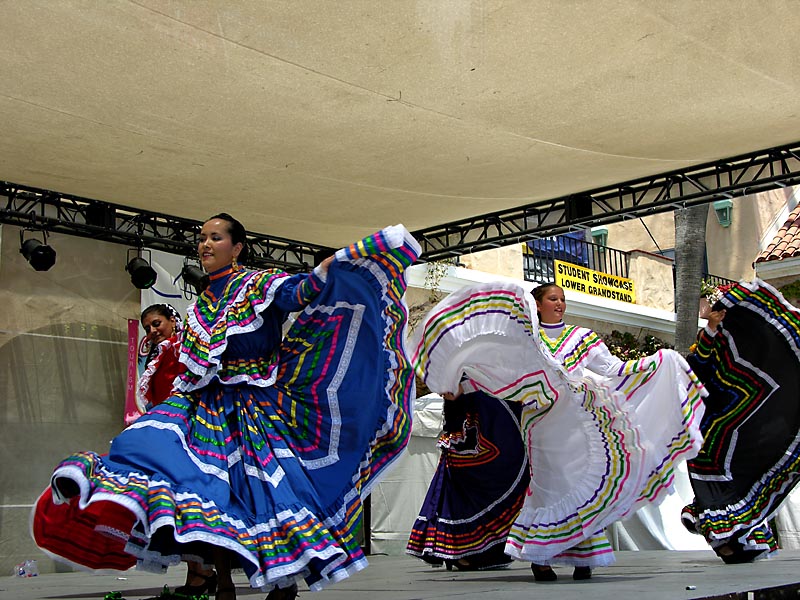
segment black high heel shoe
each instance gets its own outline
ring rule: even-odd
[[[586,580],[591,579],[592,571],[590,567],[586,566],[575,566],[573,573],[573,580]]]
[[[739,544],[728,544],[715,549],[716,554],[727,564],[741,564],[752,563],[760,556],[766,553],[764,550],[754,550],[746,549]]]
[[[490,571],[507,569],[513,561],[510,557],[506,560],[501,562],[496,561],[492,562],[482,562],[474,563],[464,560],[466,559],[452,560],[446,559],[444,562],[447,570],[451,572],[454,568],[459,571]]]
[[[236,590],[235,586],[231,586],[227,587],[224,587],[217,589],[215,594],[215,598],[219,600],[235,600],[236,596]]]
[[[214,594],[217,588],[217,574],[213,570],[210,575],[206,575],[198,571],[189,570],[187,574],[187,582],[193,578],[199,578],[203,579],[203,583],[196,585],[190,585],[187,583],[174,589],[176,594],[182,594],[186,596],[199,596],[205,593],[210,595]]]
[[[536,582],[553,582],[557,580],[557,575],[550,565],[542,565],[531,563],[531,569]]]
[[[454,560],[450,559],[444,559],[445,566],[448,571],[452,571],[454,568],[459,571],[470,571],[479,570],[464,559],[458,559]]]
[[[295,583],[290,586],[285,588],[280,588],[276,587],[271,590],[265,600],[294,600],[298,595],[298,585]]]

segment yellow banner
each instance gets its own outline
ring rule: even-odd
[[[632,280],[596,271],[570,263],[554,260],[555,274],[555,283],[565,290],[572,290],[599,297],[631,303],[635,303],[635,295],[634,284]]]

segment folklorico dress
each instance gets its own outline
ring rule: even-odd
[[[337,252],[324,281],[315,273],[290,277],[281,272],[240,270],[212,273],[212,282],[188,313],[179,357],[186,370],[175,382],[176,393],[144,415],[112,441],[108,457],[84,451],[65,459],[52,474],[53,494],[59,500],[62,477],[78,484],[81,509],[98,502],[112,502],[133,514],[134,528],[118,532],[127,539],[126,551],[136,557],[140,568],[159,570],[187,559],[211,563],[211,546],[227,549],[237,556],[253,587],[284,587],[302,577],[314,591],[366,567],[366,560],[355,538],[365,496],[407,444],[411,422],[410,403],[414,395],[414,374],[403,350],[407,318],[404,270],[415,261],[420,248],[403,226],[393,226]],[[304,309],[281,342],[281,325],[289,311]]]
[[[455,401],[445,401],[443,429],[436,442],[442,451],[437,468],[411,533],[407,548],[408,553],[432,564],[445,564],[463,569],[485,569],[506,566],[513,560],[503,552],[507,536],[521,507],[530,479],[525,451],[520,433],[521,403],[494,399],[481,391],[462,395]],[[460,558],[466,561],[466,565],[457,563]]]
[[[702,329],[699,334],[696,347],[687,360],[708,389],[707,408],[701,426],[705,439],[701,453],[687,464],[695,496],[694,502],[685,508],[682,515],[683,524],[692,532],[702,534],[715,551],[726,544],[733,554],[720,557],[730,563],[752,561],[777,549],[777,543],[767,523],[800,480],[800,311],[785,301],[782,295],[768,284],[757,280],[751,283],[742,282],[729,289],[714,307],[727,310],[718,330]]]
[[[445,393],[457,389],[464,374],[474,386],[492,396],[522,403],[521,427],[531,469],[531,479],[522,508],[509,533],[504,552],[510,556],[540,564],[558,563],[592,567],[611,564],[615,558],[602,529],[648,503],[657,503],[671,490],[675,463],[697,455],[702,442],[698,425],[703,413],[704,388],[682,357],[669,349],[635,361],[622,362],[612,356],[597,334],[585,328],[563,326],[540,334],[533,298],[518,285],[501,283],[475,285],[450,295],[432,310],[414,334],[413,362],[430,390]]]
[[[144,370],[140,375],[136,391],[136,406],[142,414],[165,400],[171,395],[173,381],[186,369],[179,360],[181,346],[179,333],[160,342],[151,354]]]

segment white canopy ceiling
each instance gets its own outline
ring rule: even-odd
[[[800,56],[794,47],[800,28],[800,3],[796,0],[550,0],[0,0],[0,179],[199,220],[223,209],[240,218],[251,231],[337,247],[389,223],[402,222],[411,230],[800,140]]]

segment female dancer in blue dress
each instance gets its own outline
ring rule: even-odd
[[[56,500],[79,496],[82,508],[100,500],[118,503],[135,515],[135,526],[127,535],[126,551],[136,556],[140,568],[160,570],[184,560],[195,560],[218,569],[217,600],[232,600],[237,596],[230,575],[231,562],[243,568],[253,587],[272,589],[268,598],[294,598],[300,578],[316,591],[367,566],[355,536],[364,497],[406,445],[410,429],[409,403],[414,393],[413,372],[403,350],[406,321],[404,270],[415,261],[420,248],[402,226],[389,227],[337,253],[309,273],[290,277],[279,271],[251,271],[237,266],[247,255],[245,228],[229,215],[220,213],[203,224],[198,249],[204,269],[210,274],[210,285],[188,312],[179,358],[186,370],[175,380],[173,396],[144,415],[112,441],[108,457],[82,451],[61,462],[51,479]],[[289,311],[303,310],[282,342],[280,329]]]

